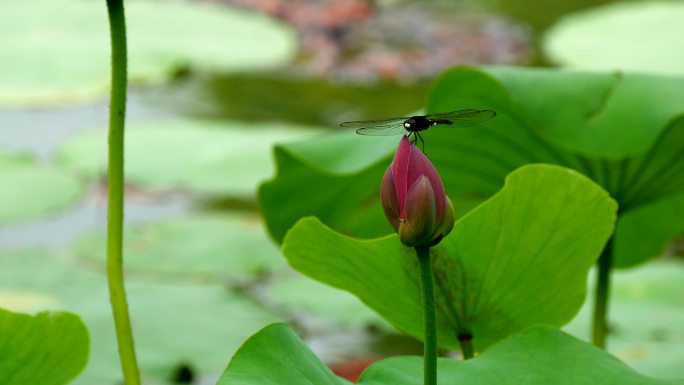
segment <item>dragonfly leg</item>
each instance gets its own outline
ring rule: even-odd
[[[417,139],[416,141],[420,141],[421,143],[422,152],[424,153],[424,147],[425,145],[424,140],[420,134],[416,131],[414,133]]]

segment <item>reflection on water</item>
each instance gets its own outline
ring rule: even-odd
[[[288,73],[270,72],[207,76],[191,75],[165,87],[148,90],[145,94],[146,101],[162,109],[169,109],[193,116],[220,118],[250,122],[283,122],[327,126],[336,126],[342,121],[404,115],[422,108],[431,82],[426,80],[413,83],[379,82],[372,84],[359,84],[337,83],[325,79],[296,76]]]

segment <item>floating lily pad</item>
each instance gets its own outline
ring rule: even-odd
[[[127,272],[151,273],[155,276],[165,275],[223,280],[227,278],[236,279],[249,279],[262,272],[272,271],[284,268],[286,264],[279,250],[266,236],[258,217],[246,215],[199,214],[183,216],[155,223],[139,224],[126,227],[124,237],[124,250]],[[98,259],[104,266],[106,238],[104,232],[84,236],[74,244],[73,250],[78,257]]]
[[[252,196],[258,183],[272,174],[273,167],[270,154],[273,143],[310,135],[314,130],[282,125],[249,125],[232,122],[193,120],[171,120],[132,126],[127,129],[125,158],[127,181],[151,190],[183,189],[211,195]],[[67,169],[91,178],[106,175],[107,150],[106,130],[84,132],[67,140],[58,151],[58,162]]]
[[[74,177],[56,168],[39,164],[29,157],[22,155],[16,155],[0,153],[0,202],[0,226],[13,222],[22,220],[60,209],[75,201],[82,194],[82,186]]]
[[[88,331],[79,317],[73,314],[61,312],[42,312],[33,316],[0,309],[0,382],[4,385],[65,385],[78,374],[84,367],[88,358],[89,340]]]
[[[639,269],[616,272],[613,276],[613,286],[611,290],[609,321],[611,332],[608,344],[609,351],[639,371],[649,375],[665,378],[684,378],[684,368],[681,364],[684,360],[684,291],[681,286],[684,281],[684,263],[677,260],[653,262]],[[572,333],[588,340],[593,304],[589,300],[578,316],[567,328]]]
[[[684,75],[684,50],[673,47],[673,42],[684,40],[684,26],[681,21],[684,17],[684,3],[676,1],[637,1],[618,3],[591,9],[566,16],[550,29],[545,37],[544,46],[545,51],[552,61],[565,66],[584,69],[633,71],[674,75]]]
[[[78,102],[105,94],[110,80],[110,41],[106,7],[103,3],[83,0],[44,0],[27,2],[11,0],[3,2],[3,10],[0,14],[0,35],[7,37],[0,41],[0,105],[60,104]],[[296,37],[289,28],[262,15],[215,4],[184,1],[148,1],[132,1],[126,4],[126,11],[129,45],[129,76],[132,83],[158,82],[185,68],[218,71],[270,68],[284,63],[291,59],[296,50]]]
[[[127,284],[134,334],[144,383],[166,384],[177,366],[183,364],[188,365],[199,377],[218,375],[231,355],[247,337],[265,324],[276,321],[276,317],[245,298],[232,294],[220,285],[210,285],[143,282],[129,278]],[[121,382],[121,376],[106,281],[102,272],[84,269],[62,260],[58,256],[37,250],[0,251],[0,306],[4,306],[4,296],[43,293],[52,308],[73,311],[81,316],[91,333],[91,354],[89,364],[73,385],[112,384]],[[33,302],[34,308],[24,308],[20,310],[31,312],[43,309],[41,303]]]

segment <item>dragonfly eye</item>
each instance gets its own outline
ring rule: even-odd
[[[405,122],[404,125],[404,127],[408,129],[409,127],[410,129],[411,125],[409,122]]]

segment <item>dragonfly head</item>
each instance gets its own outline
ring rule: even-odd
[[[421,131],[425,130],[431,126],[431,122],[426,117],[420,116],[414,116],[404,121],[403,125],[406,130],[412,132],[417,131]]]

